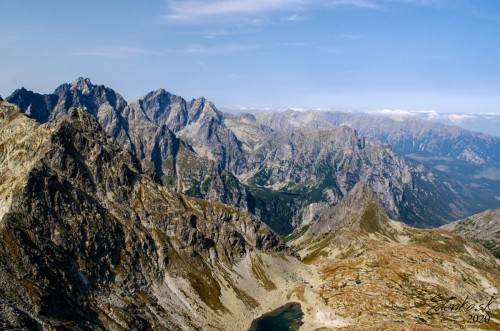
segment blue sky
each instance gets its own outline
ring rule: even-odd
[[[146,0],[120,1],[0,0],[0,95],[5,97],[21,86],[39,92],[50,93],[61,83],[70,82],[81,76],[91,78],[93,83],[110,86],[130,100],[160,87],[188,99],[204,96],[213,101],[220,108],[283,108],[294,107],[342,110],[361,110],[394,109],[415,111],[434,110],[443,113],[500,113],[500,0],[233,0]]]

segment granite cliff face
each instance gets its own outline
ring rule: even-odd
[[[240,271],[259,267],[256,261],[280,255],[279,260],[295,259],[287,256],[287,248],[279,238],[257,219],[241,210],[214,202],[210,203],[175,193],[160,185],[143,173],[138,159],[120,146],[102,130],[101,126],[88,112],[74,108],[54,122],[41,125],[34,122],[13,105],[3,102],[0,106],[0,189],[0,280],[0,324],[1,328],[42,329],[169,329],[224,329],[225,318],[231,320],[231,311],[256,308],[255,299],[237,284],[233,269],[238,262]],[[257,287],[266,277],[266,268],[261,266],[259,278],[249,272],[246,282]]]

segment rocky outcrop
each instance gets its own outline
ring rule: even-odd
[[[3,328],[53,329],[91,329],[217,329],[216,324],[207,327],[207,319],[199,317],[201,311],[212,312],[227,309],[215,293],[221,290],[218,268],[227,269],[251,252],[286,252],[287,248],[279,238],[257,219],[236,208],[187,197],[168,190],[143,173],[140,162],[131,152],[123,149],[103,131],[99,123],[86,111],[74,108],[55,122],[39,125],[21,113],[13,105],[3,102],[0,106],[0,177],[4,179],[0,192],[1,209],[0,220],[0,295],[1,299],[0,322]],[[191,296],[178,290],[164,279],[185,278],[187,283],[185,291],[192,291]],[[240,290],[234,284],[233,291]]]
[[[500,258],[500,209],[493,210],[488,210],[478,214],[470,216],[468,218],[444,225],[442,228],[459,235],[470,240],[476,240],[488,249],[498,258]]]

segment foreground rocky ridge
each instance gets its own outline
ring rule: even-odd
[[[57,121],[39,125],[24,115],[13,105],[3,102],[0,106],[1,213],[0,218],[0,324],[1,328],[42,329],[166,329],[170,330],[223,329],[233,314],[261,306],[251,295],[259,294],[258,290],[248,293],[235,281],[245,279],[246,288],[273,284],[262,265],[262,259],[294,260],[281,240],[262,223],[241,210],[218,203],[195,199],[169,191],[142,173],[139,161],[107,136],[93,117],[83,110],[73,109]],[[247,270],[247,275],[237,277],[233,268],[238,264],[238,272]],[[243,323],[252,322],[249,316]],[[251,271],[260,268],[260,273]]]
[[[340,203],[320,216],[317,221],[292,235],[289,242],[302,257],[303,262],[316,265],[321,280],[316,285],[317,292],[335,314],[331,316],[331,323],[320,330],[446,330],[464,329],[471,330],[495,330],[500,328],[500,300],[498,296],[500,285],[500,263],[483,247],[446,231],[437,229],[430,230],[416,229],[390,219],[385,214],[379,200],[367,186],[361,184],[356,186]],[[449,309],[451,304],[458,306],[465,302],[472,307],[470,311],[463,309]],[[473,314],[481,315],[490,322],[472,323]],[[480,310],[489,303],[488,309]]]
[[[500,209],[493,210],[488,210],[461,220],[442,226],[442,228],[454,233],[461,235],[461,236],[470,240],[476,240],[488,249],[498,258],[500,258]]]

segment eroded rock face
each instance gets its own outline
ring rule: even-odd
[[[0,106],[1,178],[10,178],[10,186],[3,185],[0,194],[2,209],[0,228],[0,293],[2,308],[0,312],[2,326],[34,329],[70,326],[71,329],[116,329],[121,325],[133,329],[200,329],[206,320],[195,316],[182,302],[187,299],[163,283],[166,276],[184,277],[209,309],[224,309],[217,296],[211,299],[206,292],[220,290],[211,262],[229,267],[251,251],[273,252],[288,251],[283,242],[260,221],[238,209],[177,194],[158,184],[143,173],[140,162],[130,151],[124,150],[102,130],[101,126],[89,113],[79,109],[72,109],[56,122],[39,125],[20,113],[17,108],[4,102]],[[159,304],[153,288],[172,298],[165,304]]]

